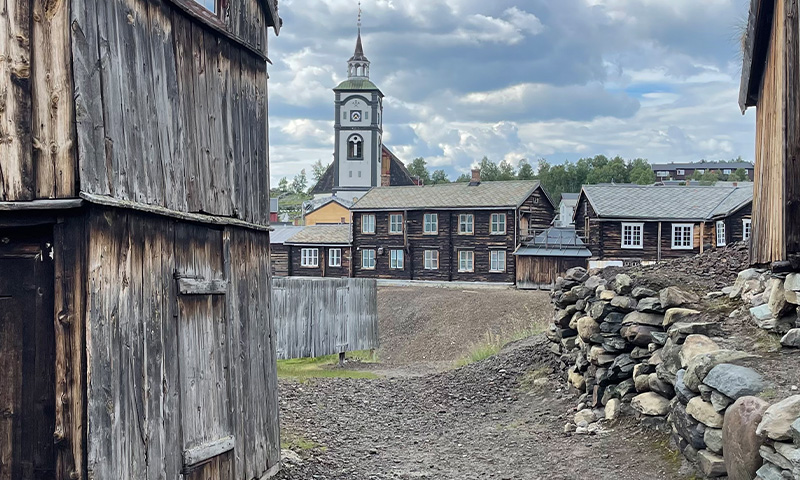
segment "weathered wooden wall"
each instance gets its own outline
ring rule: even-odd
[[[268,190],[269,186],[267,140],[267,75],[265,58],[194,19],[167,0],[72,0],[72,58],[74,64],[81,191],[110,196],[118,199],[160,206],[182,212],[201,212],[266,224],[269,220]],[[256,36],[255,23],[237,26]],[[255,0],[250,0],[254,7],[267,8]]]
[[[193,471],[184,461],[185,454],[233,437],[233,454],[224,453],[186,478],[241,479],[259,478],[279,463],[277,384],[274,361],[275,343],[270,316],[268,234],[234,228],[216,229],[145,214],[93,207],[86,226],[88,242],[86,304],[88,377],[87,392],[87,466],[89,478],[179,478],[179,473]],[[234,476],[224,474],[230,468]]]
[[[751,248],[751,262],[756,263],[767,263],[785,258],[785,211],[784,204],[785,186],[786,140],[785,136],[786,118],[786,77],[784,0],[775,0],[775,10],[766,67],[764,73],[756,115],[756,163],[754,177],[754,205]]]
[[[270,255],[271,271],[273,276],[280,276],[284,277],[290,275],[290,261],[289,257],[291,248],[289,246],[282,244],[272,244],[270,247]]]
[[[289,276],[308,277],[342,278],[350,276],[350,272],[352,249],[348,246],[311,246],[293,245],[287,247],[290,261],[289,268]],[[319,257],[319,265],[316,267],[302,267],[302,248],[317,248]],[[329,252],[333,249],[340,249],[342,254],[340,267],[332,267],[328,264],[329,256]]]
[[[20,201],[48,198],[67,198],[76,196],[76,177],[73,87],[69,46],[70,24],[70,5],[68,1],[50,2],[39,0],[7,0],[0,10],[0,201]]]
[[[546,257],[524,256],[516,256],[516,284],[518,289],[549,289],[554,285],[557,278],[571,268],[576,267],[588,268],[588,258],[570,257]]]
[[[272,308],[273,320],[277,333],[277,352],[280,359],[315,357],[350,351],[371,349],[379,347],[378,338],[377,286],[376,280],[362,279],[272,278],[273,297]]]

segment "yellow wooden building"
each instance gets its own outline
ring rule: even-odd
[[[304,217],[305,225],[309,226],[327,224],[350,224],[352,220],[352,215],[350,209],[353,202],[334,196],[312,201],[308,203],[304,211]]]

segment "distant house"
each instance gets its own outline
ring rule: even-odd
[[[590,267],[598,267],[656,261],[701,253],[708,247],[723,247],[729,243],[748,239],[751,231],[751,215],[753,192],[753,184],[747,183],[740,186],[675,186],[601,185],[584,186],[580,195],[575,215],[576,231],[592,252]]]
[[[529,241],[520,246],[515,253],[516,263],[516,283],[518,289],[539,289],[552,287],[558,277],[573,267],[587,267],[591,252],[577,235],[575,229],[571,227],[553,227],[536,235]]]
[[[651,167],[658,180],[683,180],[690,179],[695,173],[704,174],[710,172],[716,172],[723,175],[732,175],[737,169],[742,169],[746,171],[749,180],[753,181],[754,169],[754,164],[747,162],[697,162],[695,163],[682,163],[652,164]]]
[[[800,255],[800,161],[800,128],[797,123],[800,116],[800,52],[800,29],[798,25],[796,1],[788,2],[773,0],[751,0],[747,29],[743,49],[743,61],[739,103],[743,113],[748,107],[756,107],[756,128],[754,210],[750,261],[755,264],[764,264]]]
[[[307,202],[303,205],[304,215],[304,222],[306,226],[311,226],[321,224],[347,224],[351,223],[351,215],[350,208],[354,202],[335,196],[320,198]]]
[[[559,206],[558,215],[555,221],[555,226],[560,227],[568,227],[574,224],[574,214],[577,203],[579,197],[579,193],[563,193],[561,199]]]
[[[279,202],[278,198],[270,198],[270,223],[273,224],[279,222]]]
[[[289,276],[290,266],[290,247],[286,245],[286,241],[293,236],[301,231],[305,227],[299,226],[275,226],[273,231],[270,236],[270,259],[271,271],[273,276]]]
[[[412,280],[515,282],[514,251],[523,238],[535,229],[543,230],[549,227],[555,215],[555,206],[537,181],[481,182],[479,171],[473,171],[473,182],[410,187],[385,187],[372,190],[352,206],[353,218],[354,277],[363,277]]]

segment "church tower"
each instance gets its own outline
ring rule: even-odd
[[[361,13],[359,8],[358,35],[354,55],[348,60],[348,78],[334,89],[335,97],[335,115],[334,187],[333,192],[336,196],[350,200],[361,197],[372,188],[381,185],[383,94],[369,78],[370,62],[364,54],[361,35]]]

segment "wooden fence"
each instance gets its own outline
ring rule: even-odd
[[[286,277],[272,279],[272,286],[274,323],[277,335],[277,354],[279,359],[315,357],[351,351],[367,350],[378,347],[377,283],[374,279],[363,279],[349,278],[335,279]]]

